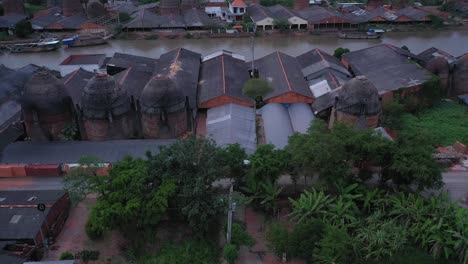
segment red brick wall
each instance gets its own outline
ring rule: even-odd
[[[68,123],[72,123],[73,121],[71,114],[68,112],[52,115],[38,112],[38,122],[41,129],[43,133],[43,135],[36,134],[38,132],[33,130],[33,112],[29,110],[24,110],[23,115],[27,135],[33,140],[41,140],[44,136],[52,140],[60,140],[60,136],[64,127]]]
[[[172,113],[168,114],[168,123],[171,130],[173,136],[175,137],[179,137],[183,135],[188,131],[187,120],[187,112],[183,111],[182,112]]]
[[[312,103],[315,99],[298,94],[294,92],[287,92],[287,93],[274,97],[270,98],[265,101],[268,103]]]
[[[142,114],[141,118],[142,122],[143,132],[143,137],[148,139],[152,139],[159,138],[160,135],[159,130],[161,119],[160,121],[160,116],[159,114],[155,115]]]
[[[357,122],[358,118],[358,116],[351,115],[340,111],[337,111],[337,121],[340,121],[353,126]],[[367,127],[371,128],[375,128],[378,126],[379,116],[380,115],[375,115],[371,116],[368,116],[366,119],[367,123]]]
[[[235,103],[240,105],[249,106],[253,106],[253,102],[252,102],[229,96],[222,96],[215,98],[199,104],[199,108],[211,108],[219,106],[230,103]]]
[[[90,120],[92,119],[83,121],[86,133],[87,139],[91,141],[99,141],[106,140],[108,139],[109,121],[107,120]]]

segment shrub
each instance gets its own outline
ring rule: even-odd
[[[60,256],[59,260],[73,260],[74,258],[74,257],[73,253],[72,253],[68,251],[64,251],[66,252],[62,252]]]
[[[88,236],[91,240],[95,240],[101,238],[104,232],[104,230],[99,226],[95,224],[93,224],[93,220],[90,218],[89,218],[86,223],[85,226],[85,231]]]
[[[323,235],[323,238],[317,243],[317,247],[314,251],[314,259],[322,263],[333,263],[337,264],[346,263],[353,263],[350,259],[352,255],[351,244],[351,239],[346,230],[333,226],[327,226]]]
[[[279,256],[281,256],[284,252],[288,253],[288,248],[290,247],[288,246],[289,234],[286,226],[280,223],[274,223],[269,226],[267,233],[267,237],[268,245],[273,251],[273,252]]]
[[[233,223],[232,225],[231,234],[231,243],[234,245],[239,246],[243,245],[250,246],[248,247],[253,246],[255,242],[254,241],[252,237],[245,231],[244,227],[237,223]]]
[[[314,219],[306,222],[302,222],[295,226],[291,234],[289,235],[288,244],[289,251],[292,256],[299,257],[306,260],[310,260],[313,255],[313,251],[317,242],[321,239],[324,227],[324,225],[322,221]]]
[[[224,246],[223,253],[224,257],[226,261],[228,261],[229,264],[233,264],[236,262],[238,255],[238,248],[236,245],[232,244],[227,244]]]
[[[31,34],[33,31],[31,23],[28,21],[22,21],[15,25],[15,32],[16,36],[20,38],[24,38]]]
[[[393,130],[397,130],[401,129],[401,118],[405,111],[404,110],[404,106],[397,101],[393,100],[394,101],[384,104],[383,109],[382,122],[382,126],[387,127]]]
[[[194,264],[217,263],[218,255],[217,246],[209,242],[202,240],[192,240],[179,244],[167,244],[163,246],[156,256],[148,257],[144,259],[141,259],[135,263],[150,264],[171,264],[175,263],[180,264]]]
[[[90,261],[95,261],[99,259],[100,252],[95,250],[84,250],[79,253],[82,261],[85,263],[87,263]]]
[[[119,18],[120,22],[126,22],[130,20],[131,18],[131,17],[128,13],[124,12],[120,12],[119,14]]]
[[[333,56],[339,59],[340,61],[341,59],[343,54],[350,52],[350,50],[346,48],[338,47],[340,48],[337,48],[334,52]]]

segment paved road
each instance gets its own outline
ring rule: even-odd
[[[453,200],[461,199],[461,204],[466,207],[468,207],[468,172],[452,172],[448,173],[443,173],[443,180],[445,184],[444,189],[449,191],[450,195]]]

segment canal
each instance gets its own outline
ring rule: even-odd
[[[340,39],[332,34],[314,36],[290,37],[286,36],[282,37],[255,38],[255,57],[259,58],[275,51],[280,51],[293,56],[299,55],[314,48],[319,48],[331,54],[338,47],[348,48],[352,51],[384,43],[388,43],[399,47],[406,45],[413,53],[418,53],[432,46],[442,49],[456,56],[468,52],[468,31],[453,31],[392,32],[388,32],[381,40],[352,40]],[[223,49],[237,53],[245,56],[247,60],[251,60],[251,42],[250,38],[206,39],[183,39],[137,40],[114,40],[107,45],[79,48],[62,48],[54,52],[22,54],[8,54],[0,55],[0,63],[12,68],[24,66],[30,63],[46,66],[53,69],[59,69],[58,64],[71,54],[105,54],[110,57],[114,52],[119,52],[157,58],[162,54],[175,48],[182,47],[206,55]]]

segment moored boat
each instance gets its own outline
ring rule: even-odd
[[[339,38],[346,39],[378,39],[382,36],[379,34],[374,34],[362,33],[357,32],[347,33],[339,32],[338,35]]]
[[[68,47],[76,47],[91,46],[105,44],[107,43],[107,38],[101,37],[103,36],[85,35],[75,35],[75,36],[65,39],[62,40],[63,44],[68,45]]]
[[[58,49],[60,46],[61,41],[59,39],[55,38],[48,38],[46,39],[41,39],[30,42],[24,43],[20,43],[12,45],[8,47],[10,52],[15,53],[37,52],[41,52],[52,51]]]

